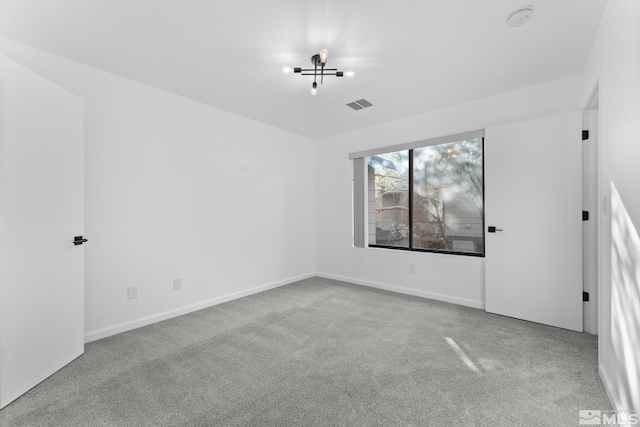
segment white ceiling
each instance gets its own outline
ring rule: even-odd
[[[584,65],[606,0],[268,0],[0,0],[0,36],[31,46],[314,139],[337,134],[580,73]],[[314,98],[309,93],[313,77],[280,74],[282,64],[311,68],[310,57],[322,48],[330,50],[328,67],[358,71],[355,79],[327,77]],[[536,8],[531,22],[517,29],[505,24],[511,11],[529,3]],[[357,112],[344,105],[362,97],[375,105]]]

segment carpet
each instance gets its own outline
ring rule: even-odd
[[[0,425],[4,426],[339,426],[561,426],[578,425],[578,410],[611,408],[597,372],[597,337],[486,313],[482,310],[315,277],[86,344],[85,354],[0,411]]]

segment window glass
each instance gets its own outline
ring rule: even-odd
[[[474,252],[483,253],[483,221],[482,138],[468,140],[426,147],[413,150],[413,248],[432,249],[460,252]]]
[[[370,224],[369,243],[382,245],[408,248],[410,232],[409,219],[409,151],[400,151],[368,157],[369,183],[369,198]]]
[[[368,189],[369,245],[374,246],[457,253],[484,254],[483,160],[483,138],[465,140],[376,155],[367,157],[368,171]]]

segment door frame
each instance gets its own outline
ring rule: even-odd
[[[589,138],[583,142],[583,210],[589,211],[589,221],[582,224],[587,229],[583,233],[583,291],[590,293],[590,306],[583,305],[583,316],[584,332],[599,335],[599,327],[601,315],[600,301],[602,277],[602,252],[601,248],[603,203],[601,181],[602,183],[602,163],[599,118],[599,84],[597,81],[583,109],[583,130],[589,131]],[[590,269],[589,261],[594,264]]]

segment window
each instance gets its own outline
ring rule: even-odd
[[[483,135],[477,132],[470,135],[460,135],[449,138],[410,144],[398,150],[368,154],[361,157],[365,167],[361,181],[366,180],[365,214],[367,222],[368,246],[373,247],[484,256]]]

